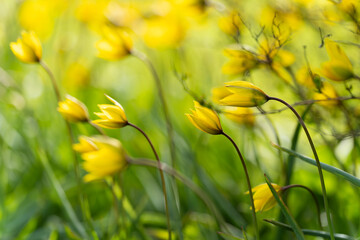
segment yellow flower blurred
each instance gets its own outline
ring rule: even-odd
[[[90,71],[88,67],[80,61],[78,61],[70,64],[66,71],[65,75],[63,79],[64,85],[65,85],[67,89],[76,89],[74,90],[88,86],[90,81]]]
[[[80,136],[79,139],[79,143],[75,144],[73,144],[73,149],[78,152],[81,153],[91,152],[94,151],[98,150],[97,146],[96,145],[91,139],[91,138],[83,136]]]
[[[141,33],[143,39],[146,45],[152,48],[170,48],[178,46],[184,38],[186,33],[184,24],[178,16],[171,14],[164,16],[153,16],[148,18],[144,20],[144,24]]]
[[[95,114],[102,119],[91,121],[95,124],[99,126],[104,128],[108,128],[112,129],[121,128],[127,125],[128,123],[123,107],[116,101],[112,98],[106,95],[106,97],[115,105],[105,104],[100,104],[98,105],[100,109],[102,112],[101,113],[97,112]]]
[[[76,9],[75,14],[76,18],[85,23],[89,26],[89,28],[93,30],[98,31],[100,30],[102,25],[106,22],[106,19],[104,13],[110,1],[111,0],[81,0],[79,4]]]
[[[257,66],[259,62],[256,56],[253,51],[249,48],[245,46],[240,47],[236,46],[232,46],[224,50],[224,54],[229,58],[229,60],[222,68],[222,73],[231,75],[244,73],[244,72],[252,69],[256,67]]]
[[[336,100],[328,100],[326,99],[330,99],[337,98],[338,96],[335,89],[331,84],[327,82],[323,82],[323,85],[321,89],[321,93],[315,93],[313,97],[313,99],[318,100],[325,100],[327,101],[320,101],[317,103],[325,107],[330,107],[334,106],[338,104],[338,101]]]
[[[84,176],[84,181],[87,182],[95,180],[103,179],[107,177],[121,172],[127,165],[127,157],[121,143],[117,140],[109,137],[101,136],[97,136],[93,137],[80,137],[80,143],[74,145],[74,149],[82,153],[81,156],[84,161],[83,168],[89,173]]]
[[[36,63],[40,61],[42,57],[42,48],[41,43],[37,36],[34,32],[27,32],[23,31],[21,34],[21,38],[18,38],[17,42],[12,42],[10,43],[10,47],[15,56],[20,60],[26,63]]]
[[[196,110],[191,110],[193,114],[186,114],[187,117],[194,126],[200,130],[207,133],[215,135],[220,134],[223,132],[221,125],[220,120],[216,112],[208,108],[201,106],[198,102],[194,101],[195,109]]]
[[[266,183],[264,183],[252,188],[254,203],[255,208],[255,212],[263,211],[267,211],[274,207],[276,204],[276,200],[273,195],[269,187]],[[282,189],[279,185],[273,183],[271,184],[275,190],[278,194],[281,193]],[[247,194],[250,192],[246,192]]]
[[[334,42],[328,39],[325,39],[325,46],[328,54],[330,58],[330,61],[323,63],[322,66],[321,73],[326,77],[329,79],[336,81],[344,81],[350,79],[354,76],[353,69],[353,67],[348,57],[347,56],[337,43]]]
[[[67,95],[65,101],[62,101],[58,103],[58,109],[57,109],[63,116],[67,121],[72,122],[87,122],[89,119],[88,111],[86,107],[82,102],[75,98],[69,95]]]
[[[113,26],[105,26],[103,29],[104,38],[100,40],[96,43],[96,47],[98,51],[98,57],[107,60],[118,60],[127,56],[131,54],[131,51],[133,44],[132,40],[128,33],[121,29]]]
[[[56,17],[62,13],[66,8],[68,4],[68,1],[60,0],[50,0],[52,1],[44,0],[26,0],[22,2],[19,11],[19,20],[20,24],[24,29],[29,30],[36,32],[38,36],[42,39],[49,37],[53,30],[55,23]]]
[[[225,84],[227,88],[231,93],[231,94],[226,96],[219,101],[221,105],[241,107],[250,107],[259,106],[267,102],[268,101],[268,97],[262,90],[251,83],[244,81],[236,81],[232,82],[229,82]]]
[[[223,111],[225,117],[226,117],[232,121],[239,124],[243,124],[249,126],[253,126],[255,123],[255,116],[253,113],[252,109],[248,108],[241,107],[237,107],[234,109],[227,109]]]
[[[224,16],[219,19],[218,24],[221,30],[225,33],[231,36],[235,36],[239,35],[240,31],[240,29],[243,27],[239,13],[236,11],[231,11],[230,13]]]

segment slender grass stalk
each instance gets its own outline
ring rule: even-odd
[[[288,221],[298,240],[305,240],[305,238],[300,228],[295,220],[291,214],[289,210],[274,188],[265,174],[264,173],[265,179],[265,180],[273,195],[275,199],[280,207],[282,212],[285,216]]]
[[[169,211],[167,195],[166,187],[165,183],[165,179],[163,171],[161,168],[161,164],[160,159],[154,146],[147,134],[140,128],[137,126],[131,123],[128,123],[128,125],[136,129],[137,130],[145,137],[149,144],[154,154],[158,164],[161,178],[162,187],[164,198],[166,215],[167,221],[168,235],[168,239],[171,240],[172,235],[171,232],[170,216]]]
[[[161,80],[153,64],[147,56],[143,53],[133,49],[131,52],[131,54],[140,60],[147,66],[151,73],[155,81],[158,93],[161,103],[163,111],[165,118],[167,128],[168,140],[169,147],[171,156],[171,166],[174,167],[175,165],[175,159],[176,157],[174,139],[174,132],[172,123],[167,104]]]
[[[307,229],[301,229],[301,230],[305,236],[306,235],[320,237],[327,239],[330,239],[330,235],[328,232],[322,231],[313,230]],[[263,219],[264,221],[274,225],[277,226],[281,227],[289,231],[293,231],[293,229],[289,225],[273,220],[267,219]],[[355,238],[344,234],[335,233],[334,236],[336,240],[355,240]]]
[[[205,192],[188,178],[168,165],[160,162],[160,164],[150,160],[146,159],[132,159],[128,158],[127,160],[129,164],[143,166],[147,166],[152,167],[163,170],[164,172],[177,179],[192,190],[206,205],[215,217],[216,221],[219,225],[219,227],[222,227],[228,231],[226,232],[230,232],[227,227],[225,221],[222,216],[218,211],[214,204],[209,197],[206,192]]]
[[[322,192],[327,219],[328,224],[331,238],[331,240],[334,240],[334,236],[333,223],[331,218],[330,211],[328,204],[328,200],[327,197],[325,184],[321,166],[319,158],[316,149],[309,132],[303,120],[296,110],[289,104],[285,101],[281,99],[274,97],[268,97],[268,100],[272,100],[277,101],[283,104],[291,110],[295,115],[298,119],[299,122],[304,130],[310,145],[317,164],[318,172],[320,180],[322,191]]]
[[[284,191],[285,191],[292,188],[302,188],[308,191],[312,197],[316,206],[317,212],[317,220],[319,224],[320,229],[322,229],[321,221],[320,210],[319,204],[317,200],[315,195],[311,189],[305,186],[297,184],[291,184],[293,185],[288,185],[284,187],[280,188]]]
[[[248,187],[249,193],[252,209],[252,215],[255,228],[256,236],[257,239],[260,239],[260,236],[257,222],[255,208],[252,190],[251,184],[245,161],[237,145],[234,141],[229,135],[224,132],[222,132],[222,136],[223,134],[233,145],[236,150],[239,157],[241,161],[245,174]]]
[[[82,212],[83,217],[87,220],[89,225],[92,226],[90,217],[88,220],[88,216],[87,211],[85,208],[82,186],[82,181],[80,176],[79,161],[77,157],[77,155],[75,151],[72,147],[75,142],[75,139],[69,122],[64,119],[66,125],[67,133],[67,134],[69,138],[70,146],[73,156],[74,161],[73,161],[75,177],[77,181],[77,185],[79,193],[79,200]],[[44,61],[40,61],[39,63],[46,72],[48,75],[51,81],[55,94],[58,103],[61,101],[61,97],[59,88],[56,82],[54,75],[50,69]]]
[[[67,215],[77,231],[84,239],[88,239],[87,233],[86,232],[84,228],[81,224],[76,215],[63,189],[57,179],[48,161],[47,155],[46,154],[44,150],[39,147],[37,147],[37,153],[40,160],[48,176],[50,181],[54,188],[62,204]]]

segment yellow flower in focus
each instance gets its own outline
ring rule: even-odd
[[[106,95],[106,97],[115,105],[105,104],[100,104],[98,105],[100,109],[103,112],[99,113],[95,113],[95,114],[102,119],[100,119],[92,121],[93,123],[98,125],[99,126],[104,128],[108,128],[112,129],[121,128],[127,125],[128,123],[123,107],[116,101],[110,97]]]
[[[239,124],[243,124],[249,126],[253,126],[255,123],[255,117],[253,114],[253,113],[252,109],[248,108],[238,107],[234,109],[228,109],[223,111],[225,117],[226,117],[232,121]]]
[[[348,57],[347,56],[337,43],[334,42],[328,39],[325,39],[325,46],[328,54],[330,58],[330,61],[324,63],[323,62],[321,71],[323,75],[329,79],[336,81],[344,81],[350,79],[354,76],[353,69],[353,67]]]
[[[338,101],[336,100],[328,100],[326,99],[330,99],[337,98],[338,96],[335,89],[331,84],[327,82],[323,82],[323,85],[321,89],[321,93],[315,93],[313,97],[316,100],[325,100],[327,101],[320,101],[317,103],[325,107],[330,107],[334,106],[338,104]]]
[[[229,14],[220,18],[218,23],[221,30],[225,33],[231,36],[235,36],[239,35],[240,31],[241,26],[242,28],[242,23],[238,12],[234,11],[231,11]]]
[[[74,149],[82,153],[81,156],[84,161],[83,167],[88,173],[84,178],[85,182],[102,179],[120,172],[127,166],[127,157],[121,143],[117,140],[109,137],[101,136],[96,136],[91,138],[83,137],[80,138],[80,144],[74,144]]]
[[[267,102],[269,97],[265,94],[262,90],[251,83],[244,81],[233,81],[235,82],[230,82],[226,83],[227,90],[228,89],[231,93],[231,94],[219,100],[221,105],[241,107],[250,107],[259,106]]]
[[[263,211],[267,211],[274,207],[276,204],[276,199],[274,198],[269,186],[265,183],[252,188],[254,203],[255,208],[255,212]],[[272,183],[272,185],[275,190],[278,194],[281,193],[282,189],[279,185],[275,184]],[[248,191],[247,194],[249,193]]]
[[[10,47],[14,55],[20,60],[26,63],[36,63],[40,61],[42,57],[42,49],[40,40],[38,38],[34,32],[27,32],[23,31],[21,34],[21,38],[18,38],[17,42],[12,42],[10,43]]]
[[[238,46],[233,46],[235,47],[231,47],[224,50],[224,54],[229,58],[229,60],[222,68],[222,73],[231,75],[244,73],[246,71],[250,70],[254,68],[259,64],[258,60],[256,56],[251,50],[244,47],[239,48]]]
[[[204,132],[215,135],[220,134],[223,132],[221,125],[220,120],[216,112],[208,108],[201,106],[198,102],[194,101],[195,109],[196,110],[191,110],[193,114],[186,114],[186,115],[190,121],[195,127]]]
[[[131,54],[131,51],[133,44],[131,37],[124,31],[122,29],[114,27],[107,26],[103,28],[104,38],[100,40],[96,43],[96,47],[98,51],[98,57],[107,60],[118,60],[127,56]]]
[[[232,94],[232,92],[228,90],[225,86],[221,87],[217,87],[212,89],[212,98],[213,102],[217,104],[221,104],[220,100]]]
[[[89,119],[88,111],[85,105],[77,99],[69,95],[67,95],[65,101],[62,101],[58,103],[58,109],[57,109],[63,116],[67,121],[72,122],[87,122]]]

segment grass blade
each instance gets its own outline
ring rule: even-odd
[[[346,180],[350,182],[356,186],[360,187],[360,179],[340,169],[324,163],[321,163],[321,167],[325,170],[331,173],[341,177]],[[316,166],[316,162],[315,160],[311,158],[298,153],[289,149],[273,144],[273,146],[281,150],[297,157],[301,160],[310,164]]]
[[[271,191],[273,195],[281,209],[282,213],[283,213],[290,224],[295,234],[297,239],[301,240],[305,240],[305,238],[300,228],[293,217],[291,215],[288,209],[269,181],[265,174],[265,180]]]
[[[321,237],[326,239],[330,239],[330,233],[323,231],[314,230],[306,229],[301,229],[304,235],[314,236]],[[280,227],[289,231],[293,231],[293,229],[288,225],[274,220],[264,219],[263,219],[264,221]],[[355,240],[355,238],[344,234],[335,233],[334,235],[335,239],[340,240]]]

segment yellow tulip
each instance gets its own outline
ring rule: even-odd
[[[191,110],[193,114],[186,114],[186,115],[190,121],[195,127],[204,132],[215,135],[220,134],[223,132],[220,122],[220,120],[216,112],[212,110],[202,106],[197,102],[195,101],[194,100],[195,110]]]
[[[354,76],[353,69],[353,67],[349,59],[342,49],[341,49],[339,45],[332,41],[328,39],[325,39],[325,46],[328,54],[330,58],[330,61],[323,63],[322,66],[321,73],[326,77],[329,79],[336,81],[344,81],[350,79]]]
[[[106,95],[106,97],[115,105],[105,104],[100,104],[98,105],[100,109],[103,112],[99,113],[95,113],[95,114],[102,119],[94,120],[93,123],[97,125],[104,128],[108,128],[112,129],[121,128],[127,125],[128,123],[123,107],[116,101],[110,97]]]
[[[269,187],[266,183],[264,183],[252,188],[254,203],[255,208],[255,212],[263,211],[267,211],[274,207],[276,204],[276,200],[273,195]],[[282,189],[279,185],[275,184],[272,183],[272,185],[276,191],[277,193],[281,193]],[[249,193],[248,191],[247,194]]]
[[[269,97],[265,94],[262,90],[251,83],[244,81],[233,81],[235,82],[230,82],[226,83],[227,90],[228,89],[231,93],[231,94],[225,97],[220,100],[221,105],[231,106],[244,107],[250,107],[259,106],[267,102]]]
[[[75,151],[80,149],[82,159],[84,160],[83,167],[88,173],[84,178],[85,182],[102,179],[120,172],[127,166],[127,157],[121,143],[117,140],[109,137],[101,136],[95,136],[97,137],[85,138],[86,137],[80,138],[80,144],[74,146]],[[78,145],[83,145],[88,147],[82,148]],[[94,148],[91,148],[87,146],[91,146]]]
[[[255,54],[249,49],[243,48],[231,47],[226,49],[225,48],[224,54],[229,58],[228,62],[223,65],[222,71],[224,74],[228,74],[231,75],[244,73],[244,72],[252,69],[256,67],[259,63],[257,58]]]
[[[58,109],[57,109],[63,116],[67,121],[72,122],[87,122],[89,119],[88,111],[85,105],[77,99],[69,95],[67,95],[65,101],[62,101],[58,103]]]
[[[338,104],[339,102],[336,100],[328,100],[326,99],[330,99],[337,98],[338,96],[335,89],[331,84],[327,82],[323,82],[322,88],[321,89],[321,93],[315,93],[313,97],[316,100],[325,100],[327,101],[319,101],[318,103],[323,106],[326,107],[332,107]]]
[[[104,27],[103,31],[104,33],[104,38],[100,40],[96,43],[96,47],[98,51],[98,57],[107,60],[118,60],[123,58],[131,54],[131,50],[133,45],[131,38],[127,33],[119,28],[113,27]]]
[[[34,32],[27,32],[23,31],[21,34],[21,38],[18,38],[17,42],[12,42],[10,43],[10,47],[15,56],[20,60],[26,63],[36,63],[40,61],[42,57],[42,49],[40,40],[38,38]]]

